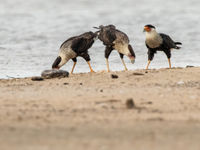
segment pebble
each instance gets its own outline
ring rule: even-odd
[[[31,80],[34,81],[43,81],[44,79],[44,78],[37,76],[36,77],[32,77]]]
[[[132,98],[128,99],[126,101],[126,107],[129,109],[131,109],[135,107],[135,104]]]
[[[186,68],[191,68],[195,66],[189,65],[187,65]]]
[[[183,85],[185,83],[182,81],[177,82],[178,85]]]
[[[133,73],[133,75],[137,75],[140,76],[145,74],[142,73]]]
[[[116,79],[118,78],[118,75],[112,74],[111,73],[111,78]]]

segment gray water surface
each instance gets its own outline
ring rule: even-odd
[[[125,57],[125,61],[129,69],[145,68],[147,61],[147,50],[144,43],[145,36],[143,32],[143,26],[147,24],[152,24],[156,26],[158,31],[169,34],[175,41],[179,41],[183,43],[183,49],[172,51],[172,66],[177,67],[182,67],[189,65],[200,66],[200,60],[200,0],[141,0],[103,0],[99,1],[91,0],[0,0],[0,78],[19,77],[23,77],[39,75],[44,69],[50,69],[53,62],[57,56],[59,48],[63,41],[72,36],[77,35],[90,30],[95,31],[92,27],[100,25],[113,24],[119,29],[125,32],[129,37],[137,57],[134,65]],[[95,71],[106,69],[104,54],[104,47],[100,41],[96,41],[92,48],[89,51],[91,58],[91,63]],[[150,68],[155,68],[168,67],[167,58],[163,52],[158,52],[155,56]],[[110,66],[111,70],[124,70],[123,66],[117,52],[113,51],[110,57]],[[80,57],[74,72],[89,72],[88,64]],[[72,61],[69,61],[62,69],[70,71],[72,66]]]

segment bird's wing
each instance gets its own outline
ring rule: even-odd
[[[79,38],[75,38],[73,41],[71,46],[72,50],[73,50],[77,53],[84,53],[85,52],[93,45],[94,41],[93,39],[89,39],[82,37],[77,37]]]
[[[126,43],[129,43],[129,39],[127,35],[123,32],[119,30],[116,29],[116,36],[118,41],[122,41]]]
[[[145,44],[148,49],[150,49],[150,48],[145,40]]]
[[[63,42],[60,47],[61,49],[64,45],[65,46],[66,43],[76,38],[76,36],[72,37]]]
[[[113,43],[116,39],[117,38],[115,32],[116,32],[115,28],[109,28],[111,27],[107,28],[109,27],[106,28],[101,30],[99,35],[99,39],[105,44],[103,45],[113,45]]]
[[[113,28],[110,28],[110,29],[106,31],[106,34],[108,38],[110,43],[114,43],[112,42],[115,41],[116,37],[117,39],[115,32],[117,31]]]
[[[170,38],[171,37],[165,34],[161,33],[160,34],[161,38],[162,36],[163,41],[163,45],[167,48],[169,49],[174,48],[176,47],[175,42]]]

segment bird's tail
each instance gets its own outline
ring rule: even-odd
[[[176,47],[174,48],[176,49],[180,49],[182,47],[176,45],[182,45],[182,43],[180,42],[175,42]]]

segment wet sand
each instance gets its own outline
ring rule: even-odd
[[[147,74],[144,70],[138,70],[123,72],[117,72],[105,73],[101,72],[95,73],[72,74],[68,78],[54,79],[47,79],[43,81],[32,81],[31,78],[20,79],[0,80],[0,150],[67,150],[130,150],[134,149],[141,150],[169,150],[173,149],[190,150],[200,150],[200,67],[194,67],[192,68],[179,68],[169,69],[149,70]],[[131,110],[126,107],[126,99],[133,99],[135,105]],[[115,74],[119,78],[112,78],[110,74]]]

